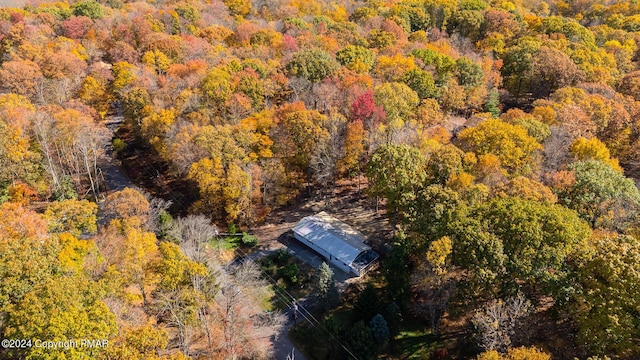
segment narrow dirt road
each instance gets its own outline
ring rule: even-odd
[[[300,352],[290,340],[288,334],[290,330],[294,325],[294,320],[292,314],[293,310],[289,309],[285,314],[287,317],[287,322],[282,326],[281,330],[272,340],[274,348],[273,358],[279,360],[287,360],[287,357],[293,355],[295,360],[305,360],[307,359],[302,352]],[[299,318],[297,321],[304,321]]]
[[[111,140],[105,147],[105,155],[100,161],[99,166],[107,192],[119,191],[129,187],[133,187],[134,185],[126,175],[125,175],[116,162],[113,155],[113,148]],[[121,115],[115,114],[117,115],[108,116],[105,120],[105,125],[110,131],[114,135],[118,128],[124,121],[124,117]]]

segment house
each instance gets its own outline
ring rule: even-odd
[[[367,272],[379,257],[364,241],[364,235],[350,226],[331,216],[325,212],[321,212],[315,215],[305,217],[299,221],[293,229],[294,237],[324,257],[327,261],[345,272],[360,276]]]

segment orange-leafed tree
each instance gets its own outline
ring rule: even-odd
[[[366,133],[362,120],[356,120],[347,124],[347,125],[344,143],[344,151],[339,163],[339,173],[359,176],[361,171],[361,166],[364,154],[365,154],[365,145]]]
[[[0,275],[3,280],[3,285],[0,289],[0,308],[3,312],[7,311],[9,306],[17,304],[34,286],[43,282],[55,272],[60,270],[56,258],[59,247],[58,243],[47,235],[47,224],[38,214],[16,203],[5,203],[0,206],[0,216],[3,220],[0,224],[0,263],[7,265],[0,268]]]
[[[287,104],[276,110],[275,119],[276,120],[271,130],[271,137],[274,142],[274,156],[283,160],[286,167],[287,172],[298,172],[310,176],[310,166],[311,155],[320,140],[328,135],[326,130],[321,125],[326,117],[315,110],[307,110],[302,102],[295,103]]]
[[[14,60],[4,62],[0,68],[0,82],[5,91],[13,92],[22,95],[24,95],[34,100],[43,96],[43,75],[38,64],[29,60]]]

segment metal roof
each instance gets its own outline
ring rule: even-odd
[[[337,219],[329,215],[325,212],[321,212],[315,215],[303,218],[293,229],[293,231],[315,245],[326,251],[334,257],[349,265],[353,262],[360,253],[364,251],[371,250],[371,248],[363,242],[364,238],[363,234]]]

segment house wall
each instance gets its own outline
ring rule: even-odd
[[[344,263],[340,260],[335,258],[328,252],[321,248],[317,246],[312,242],[308,241],[305,237],[298,234],[298,233],[294,232],[294,237],[303,243],[308,246],[321,255],[330,263],[347,273],[355,273],[356,275],[360,275],[347,264]]]

